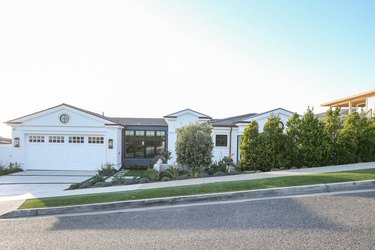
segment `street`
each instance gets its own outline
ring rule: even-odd
[[[375,249],[375,191],[365,192],[349,193],[334,195],[308,196],[304,197],[230,202],[157,208],[140,209],[84,215],[4,220],[0,220],[0,230],[1,234],[0,249]]]

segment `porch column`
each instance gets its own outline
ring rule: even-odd
[[[351,114],[352,112],[352,101],[349,101],[349,109],[348,114]]]

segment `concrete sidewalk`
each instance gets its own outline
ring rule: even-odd
[[[103,193],[125,191],[145,189],[159,188],[181,186],[194,185],[210,183],[246,180],[250,180],[290,176],[294,176],[318,173],[336,172],[356,170],[375,168],[375,162],[371,162],[369,163],[361,163],[344,165],[313,168],[298,169],[279,171],[266,172],[262,173],[246,174],[235,175],[216,177],[198,178],[194,179],[180,180],[165,182],[159,182],[143,184],[127,185],[99,188],[95,188],[72,190],[41,190],[32,194],[28,193],[17,196],[8,196],[0,197],[0,202],[2,201],[22,199],[39,198],[64,196],[88,194]]]
[[[10,195],[2,195],[0,198],[0,216],[17,208],[22,204],[24,200],[34,198],[57,197],[75,195],[104,193],[126,191],[157,188],[171,187],[192,185],[243,180],[250,180],[290,176],[294,176],[318,173],[337,172],[355,170],[375,168],[375,162],[371,162],[369,163],[362,163],[314,168],[297,169],[250,174],[233,175],[229,176],[213,177],[192,179],[142,184],[128,185],[99,188],[94,188],[74,190],[69,190],[63,191],[69,186],[66,184],[56,184],[52,185],[44,184],[34,184],[18,185],[23,191],[21,195],[18,189],[14,195],[14,185],[8,185],[4,183],[0,186],[3,192],[0,193]],[[32,193],[26,190],[32,185],[34,185]]]

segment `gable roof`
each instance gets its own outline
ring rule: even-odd
[[[74,109],[87,114],[103,119],[109,121],[113,123],[117,123],[108,117],[92,112],[84,109],[80,108],[64,103],[61,104],[47,109],[46,109],[36,112],[20,117],[6,122],[4,123],[9,124],[16,124],[21,122],[19,120],[23,119],[27,117],[39,114],[56,108],[64,106],[70,108]],[[119,123],[118,125],[120,125]]]
[[[274,112],[278,110],[280,110],[292,114],[294,113],[290,111],[282,108],[277,108],[272,110],[271,110],[257,114],[258,113],[250,113],[242,115],[230,117],[222,119],[213,119],[211,120],[211,124],[215,127],[235,127],[237,123],[249,123],[246,120],[258,117],[265,114]]]
[[[237,116],[229,117],[221,119],[213,119],[211,120],[211,124],[214,126],[235,126],[236,123],[240,121],[251,117],[256,115],[256,113],[250,113],[246,114]]]
[[[251,117],[243,119],[242,121],[238,121],[238,123],[247,123],[249,122],[245,120],[252,118],[251,119],[264,115],[268,113],[272,113],[279,110],[282,111],[286,112],[292,114],[290,115],[294,114],[294,112],[287,110],[283,108],[278,108],[271,110],[257,114]]]
[[[175,118],[181,113],[185,112],[189,112],[194,113],[198,115],[200,119],[212,119],[211,117],[202,113],[195,111],[191,109],[188,108],[177,112],[175,112],[171,114],[164,116],[164,118]]]
[[[135,126],[139,125],[144,126],[169,126],[163,118],[128,118],[114,117],[110,117],[110,119],[117,123],[122,125],[125,126]]]

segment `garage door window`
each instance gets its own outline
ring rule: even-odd
[[[64,143],[64,136],[49,136],[49,143]]]
[[[45,138],[43,137],[45,136],[29,136],[29,142],[34,143],[44,143]]]
[[[104,137],[88,137],[88,143],[91,144],[103,144],[104,142]]]
[[[76,136],[70,136],[69,139],[69,143],[84,143],[84,137]]]

